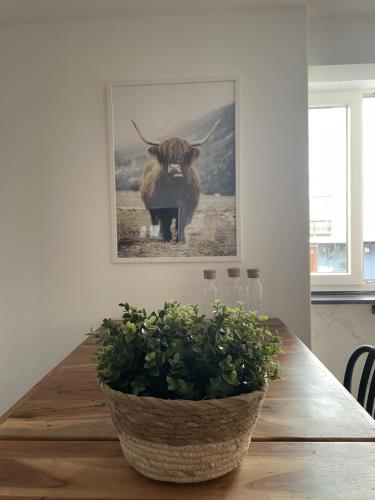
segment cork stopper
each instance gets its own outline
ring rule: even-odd
[[[229,268],[227,269],[228,277],[232,278],[236,278],[240,277],[240,268]]]
[[[247,272],[248,278],[259,278],[260,273],[260,269],[258,268],[251,268],[253,269],[248,269]]]
[[[211,280],[216,278],[216,270],[211,269],[207,269],[203,271],[204,279],[208,279]]]

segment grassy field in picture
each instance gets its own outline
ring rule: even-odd
[[[199,204],[192,221],[186,228],[186,244],[175,244],[175,233],[174,222],[172,231],[174,242],[164,242],[159,238],[150,237],[150,227],[151,223],[149,213],[145,208],[139,191],[117,191],[116,195],[118,243],[118,257],[190,257],[213,256],[234,256],[236,252],[236,219],[235,196],[201,195]]]

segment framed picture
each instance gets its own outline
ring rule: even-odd
[[[113,251],[113,261],[117,263],[140,262],[240,260],[240,246],[238,140],[238,78],[228,78],[174,81],[113,83],[108,86],[109,106],[110,166]]]

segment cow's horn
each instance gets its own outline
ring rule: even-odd
[[[140,131],[137,125],[134,120],[131,120],[138,134],[142,141],[146,143],[146,144],[158,146],[160,143],[161,142],[151,141],[150,141],[144,138],[144,137]]]
[[[220,121],[220,119],[218,119],[210,130],[202,140],[196,141],[190,144],[192,146],[200,146],[202,145],[210,139],[213,133]]]

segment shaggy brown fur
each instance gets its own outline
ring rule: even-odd
[[[191,146],[184,139],[172,138],[152,147],[148,150],[154,161],[145,168],[141,191],[142,199],[150,213],[153,226],[160,223],[161,234],[164,240],[169,242],[172,238],[171,225],[175,218],[177,234],[176,242],[185,243],[185,228],[191,221],[198,205],[200,193],[200,182],[199,175],[193,164],[199,155],[199,150]]]

